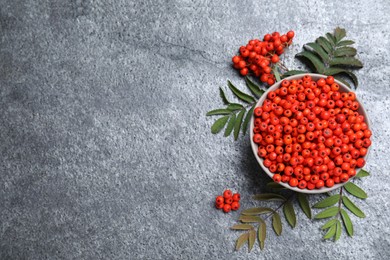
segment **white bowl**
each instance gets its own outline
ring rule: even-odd
[[[336,184],[332,187],[329,188],[324,186],[320,189],[316,189],[310,190],[306,189],[301,189],[297,187],[292,187],[287,183],[280,182],[279,184],[291,190],[298,192],[312,194],[316,194],[328,192],[333,190],[339,188],[347,183],[342,183]],[[270,172],[268,168],[263,165],[264,159],[260,158],[257,153],[258,153],[258,145],[253,142],[254,115],[252,115],[250,127],[250,132],[251,146],[254,154],[258,162],[262,168],[271,178],[275,174]],[[317,80],[321,78],[326,78],[327,76],[319,74],[308,73],[304,74],[295,75],[285,78],[287,80],[296,80],[301,78],[305,75],[309,75],[313,80]],[[278,89],[282,81],[280,81],[268,88],[268,89],[261,97],[255,107],[261,106],[266,98],[269,92]],[[360,105],[358,111],[359,113],[363,115],[365,119],[365,123],[367,124],[369,129],[371,129],[367,115],[367,114],[363,107],[361,102],[356,98]],[[341,82],[335,79],[335,81],[340,87],[340,92],[352,92],[351,89]],[[367,161],[367,158],[370,148],[369,146],[367,153],[364,157],[365,161]],[[356,172],[360,172],[358,171],[362,168],[356,168]],[[354,178],[350,178],[349,181],[352,179]]]

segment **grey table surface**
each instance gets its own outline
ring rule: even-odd
[[[233,1],[187,0],[183,1],[67,0],[26,1],[2,0],[0,6],[0,259],[390,259],[389,184],[389,81],[390,59],[389,24],[390,2],[377,0],[331,1]],[[322,241],[319,228],[324,222],[308,220],[299,210],[297,227],[291,230],[284,221],[283,235],[277,238],[270,229],[264,252],[256,246],[252,253],[232,251],[238,234],[228,229],[237,221],[238,213],[225,214],[213,208],[213,198],[227,187],[242,193],[242,208],[256,205],[249,196],[264,191],[264,185],[268,180],[257,164],[250,149],[248,136],[237,141],[209,133],[213,119],[205,117],[206,111],[219,106],[218,87],[225,86],[228,78],[244,89],[243,81],[231,67],[230,61],[239,46],[251,39],[276,30],[283,32],[296,30],[295,44],[282,60],[291,68],[303,66],[293,58],[304,44],[338,26],[345,27],[350,38],[355,40],[359,56],[365,65],[357,74],[361,83],[356,93],[367,109],[372,124],[373,144],[367,168],[373,175],[358,183],[369,193],[369,198],[358,203],[368,217],[362,220],[352,216],[356,234],[352,239],[345,235],[336,243]],[[310,197],[311,204],[321,197]]]

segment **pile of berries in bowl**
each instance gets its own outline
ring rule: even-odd
[[[371,133],[366,112],[354,93],[344,84],[336,80],[331,76],[315,74],[305,74],[292,76],[278,82],[269,88],[260,99],[254,111],[254,115],[251,124],[251,145],[256,158],[263,169],[274,181],[289,189],[306,193],[320,193],[327,192],[340,187],[356,175],[357,171],[365,165],[369,147],[371,146]]]

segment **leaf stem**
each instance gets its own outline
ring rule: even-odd
[[[268,219],[270,217],[275,213],[283,206],[294,197],[295,197],[296,194],[294,193],[290,196],[284,201],[274,210],[264,218],[264,220]]]
[[[336,218],[337,219],[339,218],[341,210],[342,198],[343,191],[343,187],[341,187],[340,190],[339,194],[340,196],[338,204],[338,212]]]

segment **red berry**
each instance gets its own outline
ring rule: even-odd
[[[225,190],[223,194],[223,197],[226,199],[232,198],[233,195],[231,191],[229,190]]]
[[[229,204],[230,205],[233,201],[232,197],[228,198],[225,198],[224,201],[225,204]]]
[[[231,209],[234,211],[238,210],[240,207],[240,206],[239,202],[235,201],[231,204]]]
[[[223,203],[220,204],[216,203],[215,205],[217,209],[223,209],[225,204]]]
[[[217,196],[216,199],[216,204],[223,204],[224,202],[224,198],[221,196]]]
[[[287,33],[287,37],[290,39],[292,39],[293,38],[295,34],[294,31],[290,31]]]
[[[227,204],[226,203],[223,207],[223,211],[226,213],[230,212],[231,210],[231,205]]]
[[[240,194],[239,193],[235,193],[232,198],[234,199],[232,200],[237,202],[240,201]]]

